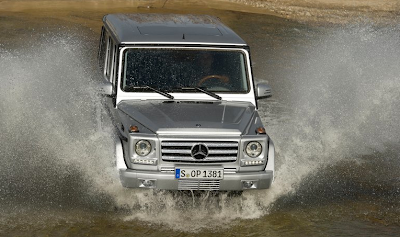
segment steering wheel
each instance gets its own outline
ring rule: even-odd
[[[198,82],[198,86],[200,86],[205,82],[208,80],[213,79],[217,79],[221,81],[222,82],[227,83],[229,82],[229,78],[227,76],[219,75],[209,75],[204,77]]]

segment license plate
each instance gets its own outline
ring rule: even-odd
[[[205,169],[185,168],[176,168],[175,171],[175,178],[178,179],[188,179],[209,180],[219,180],[223,179],[224,174],[223,169]]]

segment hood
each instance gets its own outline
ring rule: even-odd
[[[158,134],[172,135],[176,134],[185,135],[195,134],[199,135],[203,134],[238,135],[245,133],[246,129],[253,118],[255,112],[255,108],[251,103],[245,102],[218,102],[168,101],[139,101],[123,101],[118,104],[118,109],[122,112],[129,116],[143,126]]]

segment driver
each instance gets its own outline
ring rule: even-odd
[[[222,86],[229,82],[229,78],[225,75],[220,75],[222,74],[218,72],[223,70],[216,59],[216,55],[213,52],[209,51],[205,51],[207,52],[202,52],[197,59],[198,60],[197,64],[199,69],[197,78],[198,78],[197,86],[201,87],[214,86]]]

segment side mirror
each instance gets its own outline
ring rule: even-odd
[[[271,88],[268,84],[264,83],[258,83],[256,86],[256,99],[259,99],[268,98],[272,96],[272,92]]]
[[[112,96],[114,95],[113,90],[113,84],[111,82],[105,81],[100,84],[100,88],[99,93],[106,96]]]

